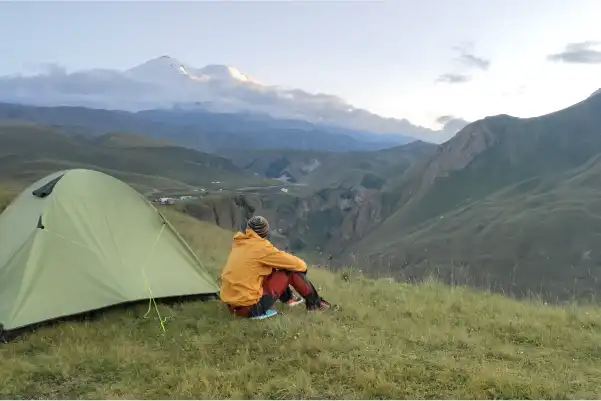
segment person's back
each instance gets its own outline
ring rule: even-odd
[[[274,269],[284,269],[292,271],[306,272],[307,268],[306,263],[295,256],[279,250],[272,245],[267,239],[263,239],[248,227],[244,233],[238,233],[234,236],[232,248],[222,272],[221,279],[222,284],[221,299],[226,303],[239,306],[247,306],[256,303],[263,293],[262,287],[264,278],[272,274]]]
[[[220,298],[234,314],[241,316],[256,317],[272,307],[278,299],[286,303],[291,295],[287,289],[289,284],[305,299],[308,309],[323,309],[330,305],[320,298],[312,284],[307,280],[305,274],[307,270],[306,262],[297,257],[277,249],[268,241],[269,226],[268,221],[259,215],[250,219],[247,228],[242,232],[236,233],[233,240],[232,248],[222,272]]]

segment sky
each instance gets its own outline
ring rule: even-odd
[[[316,1],[160,2],[152,1],[120,2],[112,1],[22,2],[0,2],[0,75],[29,71],[47,63],[64,66],[68,71],[96,68],[127,69],[161,55],[169,55],[189,65],[223,64],[232,65],[265,84],[299,88],[311,92],[338,95],[353,105],[387,117],[406,118],[413,123],[433,128],[452,117],[473,121],[489,115],[504,114],[527,117],[550,113],[580,101],[601,87],[601,0],[510,0],[496,1],[472,0]]]

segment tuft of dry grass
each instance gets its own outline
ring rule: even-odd
[[[326,299],[341,306],[339,311],[307,313],[303,308],[289,308],[279,304],[280,315],[271,319],[256,321],[233,318],[219,301],[160,304],[162,314],[169,316],[166,333],[162,332],[156,318],[143,319],[147,306],[140,305],[117,311],[108,311],[91,321],[61,323],[22,337],[0,348],[0,398],[164,399],[169,398],[354,399],[385,398],[507,398],[601,398],[601,310],[595,307],[570,306],[550,307],[535,301],[514,301],[495,294],[479,292],[461,287],[448,287],[434,281],[411,285],[356,276],[348,277],[313,268],[308,274]],[[216,275],[227,255],[232,233],[169,210],[165,214],[179,230],[211,272]]]

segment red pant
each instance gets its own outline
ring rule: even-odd
[[[290,298],[292,294],[288,287],[291,286],[306,300],[308,304],[314,301],[313,298],[318,299],[317,292],[313,286],[306,277],[305,273],[301,273],[281,270],[278,270],[266,277],[263,282],[263,295],[259,301],[254,305],[242,307],[234,307],[228,304],[228,309],[235,315],[243,317],[251,317],[260,315],[272,307],[278,299],[285,302]]]

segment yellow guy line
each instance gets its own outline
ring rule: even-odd
[[[167,332],[164,324],[167,320],[167,318],[162,318],[158,308],[158,306],[150,288],[147,277],[145,271],[145,263],[141,269],[143,274],[146,288],[150,294],[149,301],[149,306],[144,318],[147,318],[149,313],[151,312],[152,307],[153,303],[158,316],[161,328],[162,328],[163,332]],[[148,255],[149,260],[152,255],[160,237],[161,237],[165,227],[165,222],[163,224],[160,231]]]

